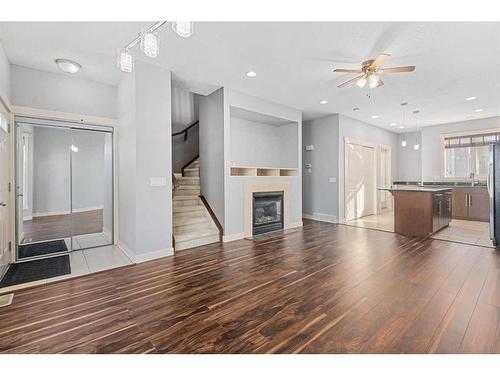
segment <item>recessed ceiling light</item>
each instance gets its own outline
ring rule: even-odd
[[[484,110],[482,109],[475,109],[474,112],[481,112]]]
[[[250,71],[245,74],[249,77],[256,77],[256,75],[257,75],[255,71]]]
[[[473,96],[465,98],[466,101],[471,101],[476,99],[476,97]]]
[[[377,115],[372,115],[371,117],[372,119],[376,119],[380,117]]]
[[[60,69],[64,72],[69,74],[73,74],[78,72],[80,70],[81,66],[81,65],[74,61],[66,59],[59,58],[55,60],[55,62],[59,68]]]
[[[322,104],[326,104],[329,102],[326,100],[322,100],[318,103]]]
[[[389,124],[391,125],[389,126],[396,126],[396,123],[394,122]]]

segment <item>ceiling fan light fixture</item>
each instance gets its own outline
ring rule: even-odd
[[[367,80],[366,77],[363,77],[359,79],[356,83],[358,87],[363,88],[366,84]]]

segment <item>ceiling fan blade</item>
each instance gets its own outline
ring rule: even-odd
[[[384,68],[379,70],[378,73],[391,73],[408,72],[412,72],[415,70],[415,66],[404,66],[400,67],[396,67]]]
[[[362,73],[364,72],[360,69],[345,69],[341,68],[339,69],[335,69],[332,71],[336,72],[353,73]]]
[[[339,85],[338,88],[342,88],[346,86],[355,82],[361,78],[364,77],[364,74],[360,76],[358,76],[347,81]]]
[[[379,54],[372,64],[370,66],[370,70],[372,70],[374,71],[380,68],[390,56],[391,55],[387,54],[383,53],[384,54]]]

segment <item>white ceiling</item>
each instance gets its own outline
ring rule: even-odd
[[[177,84],[205,95],[218,87],[224,86],[303,110],[305,119],[321,117],[331,113],[339,113],[398,132],[414,130],[416,125],[423,126],[500,115],[500,23],[478,23],[300,22],[195,22],[195,34],[189,39],[180,38],[167,26],[161,30],[161,48],[159,58],[153,60],[146,57],[135,47],[137,57],[172,70]],[[47,71],[57,72],[53,59],[60,57],[74,59],[84,66],[77,76],[116,85],[123,75],[115,66],[116,48],[125,45],[150,23],[128,22],[9,23],[3,22],[0,26],[0,37],[11,63]],[[415,73],[384,75],[385,85],[370,92],[355,85],[337,90],[336,85],[353,76],[332,72],[334,68],[342,67],[357,68],[362,60],[374,57],[383,51],[392,55],[386,66],[416,65]],[[399,129],[403,116],[400,102],[408,102],[407,129]],[[257,77],[249,78],[244,74],[251,69],[257,72]],[[476,96],[478,100],[464,101],[468,96]],[[328,104],[318,104],[321,99],[328,100]],[[410,114],[415,109],[422,111],[417,115]],[[473,111],[478,108],[484,109],[479,114]],[[390,127],[392,121],[399,125]]]

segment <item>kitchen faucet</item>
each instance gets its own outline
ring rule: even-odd
[[[471,182],[471,186],[473,187],[475,186],[475,182],[474,180],[475,176],[474,172],[471,172],[470,174]]]

